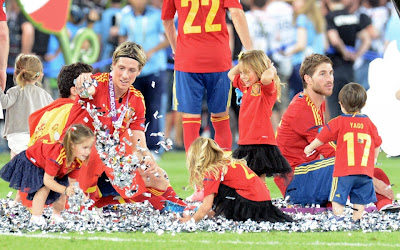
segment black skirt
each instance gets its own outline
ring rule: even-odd
[[[292,172],[292,169],[287,160],[285,159],[277,145],[257,144],[259,145],[239,145],[237,149],[232,154],[233,158],[238,159],[245,159],[249,168],[253,170],[258,176],[264,174],[268,177],[279,175],[285,177],[287,174]]]
[[[235,189],[229,187],[223,184],[220,184],[217,195],[214,199],[213,205],[213,209],[217,215],[222,215],[229,219],[236,221],[245,221],[249,219],[260,222],[260,221],[279,222],[290,222],[294,220],[290,216],[283,213],[283,212],[273,205],[271,201],[252,201],[245,198],[241,196],[237,193]]]
[[[32,200],[38,190],[44,186],[43,180],[44,176],[44,170],[38,167],[31,162],[26,156],[25,151],[23,151],[17,155],[0,170],[0,177],[9,183],[9,187],[23,192],[28,193],[27,199]],[[58,200],[61,195],[60,193],[50,190],[50,192],[45,203],[47,205],[51,204]],[[69,186],[68,176],[66,175],[61,178],[54,178],[58,183],[65,186]]]

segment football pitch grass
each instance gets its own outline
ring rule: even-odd
[[[79,233],[44,233],[37,231],[33,233],[19,234],[0,234],[0,249],[121,249],[207,249],[241,249],[246,248],[253,249],[278,248],[291,249],[354,248],[366,248],[370,249],[387,248],[400,248],[400,232],[379,232],[365,233],[361,231],[329,232],[317,232],[295,233],[273,231],[260,233],[236,233],[228,232],[224,233],[208,232],[177,233],[173,234],[168,232],[163,234],[135,232],[125,233],[106,233],[102,232],[90,233],[85,232]],[[188,175],[185,165],[185,153],[167,152],[158,164],[167,171],[172,185],[180,197],[184,198],[190,195],[193,191],[184,189],[188,184]],[[395,195],[400,193],[400,158],[387,158],[385,154],[381,153],[378,160],[378,167],[382,168],[389,176],[392,184]],[[271,178],[266,180],[272,198],[281,197],[278,189]],[[0,199],[5,199],[9,191],[16,191],[9,188],[6,182],[0,179]],[[9,155],[0,153],[0,166],[4,165],[9,159]]]

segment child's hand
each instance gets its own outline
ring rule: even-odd
[[[315,150],[314,149],[309,146],[311,145],[309,145],[305,147],[304,152],[308,158],[310,156],[314,153],[315,153]]]
[[[73,185],[71,185],[67,187],[65,191],[65,193],[69,198],[69,196],[73,196],[75,193],[75,191]]]
[[[180,217],[180,222],[183,223],[184,223],[192,219],[192,218],[193,217],[188,214],[183,213],[183,217],[181,219]]]

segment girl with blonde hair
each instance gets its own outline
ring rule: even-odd
[[[185,222],[191,220],[197,222],[206,216],[222,215],[229,219],[237,221],[245,221],[249,219],[256,221],[285,222],[292,221],[291,217],[282,212],[272,204],[268,188],[254,172],[248,168],[244,160],[238,160],[226,155],[214,140],[208,138],[198,137],[191,145],[188,151],[187,160],[187,165],[189,172],[189,181],[192,186],[204,188],[204,200],[193,216],[185,215],[181,218],[181,222]]]

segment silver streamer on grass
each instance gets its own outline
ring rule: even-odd
[[[173,213],[161,213],[153,208],[148,202],[130,204],[112,205],[97,209],[90,210],[85,205],[78,214],[75,208],[61,212],[65,222],[57,224],[50,224],[51,208],[45,208],[44,217],[48,223],[40,227],[29,224],[30,214],[28,210],[19,203],[11,207],[12,199],[0,199],[0,233],[25,233],[40,230],[44,232],[57,232],[62,233],[75,232],[84,233],[107,232],[132,232],[155,233],[159,235],[166,233],[173,234],[185,232],[216,232],[220,233],[231,232],[237,233],[281,231],[292,232],[313,232],[348,231],[360,230],[364,232],[386,232],[399,231],[400,213],[384,213],[376,211],[365,214],[359,223],[352,222],[350,208],[345,208],[345,219],[339,223],[332,222],[333,213],[329,211],[315,214],[307,214],[297,213],[291,214],[295,221],[290,223],[281,223],[259,222],[248,220],[244,222],[240,222],[229,220],[221,216],[213,218],[206,218],[197,223],[190,222],[186,223],[180,223],[177,215]],[[78,204],[77,200],[74,204]]]

